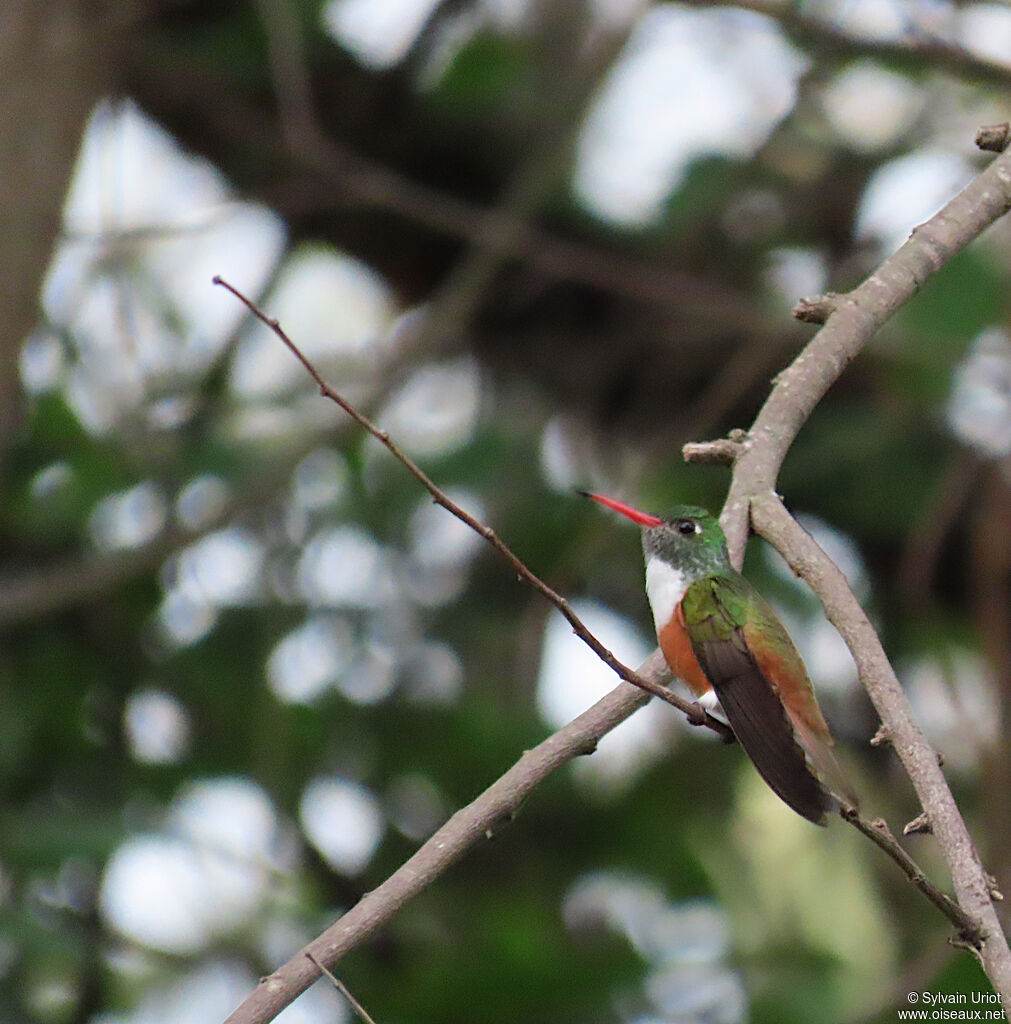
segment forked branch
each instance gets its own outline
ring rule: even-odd
[[[772,543],[823,602],[826,615],[847,643],[888,738],[909,775],[949,869],[959,905],[969,918],[978,922],[984,939],[979,950],[982,965],[1011,1020],[1011,954],[992,902],[991,885],[933,751],[913,717],[909,704],[873,627],[838,568],[787,512],[774,489],[781,464],[795,437],[827,390],[883,323],[937,271],[1011,208],[1011,151],[1006,150],[935,215],[914,230],[907,242],[861,285],[848,294],[834,296],[825,310],[825,323],[791,365],[780,375],[745,440],[737,445],[731,486],[722,516],[732,555],[739,566],[750,526]],[[700,458],[705,446],[694,446],[685,457]]]
[[[504,556],[515,572],[557,607],[588,646],[621,676],[639,690],[621,686],[584,714],[531,751],[475,801],[458,812],[396,872],[304,950],[263,981],[225,1024],[265,1024],[320,975],[319,965],[329,966],[393,916],[405,901],[422,890],[464,852],[508,818],[519,802],[541,779],[574,756],[592,751],[597,740],[646,701],[645,693],[656,695],[684,711],[691,721],[698,721],[695,706],[671,693],[663,684],[666,673],[658,651],[636,672],[622,665],[589,631],[564,599],[537,577],[492,530],[454,502],[383,431],[341,397],[324,380],[275,319],[269,317],[232,285],[216,276],[215,282],[231,292],[283,341],[310,374],[324,396],[334,402],[380,442],[424,485],[435,501],[475,531]],[[851,808],[843,808],[842,817],[882,848],[936,907],[952,921],[960,941],[975,949],[991,941],[991,930],[964,907],[958,905],[932,884],[884,826],[864,820]],[[756,442],[752,436],[720,446],[718,456],[739,466]],[[749,495],[745,507],[759,520],[759,500]],[[713,720],[704,722],[719,731],[722,724]],[[714,455],[699,445],[698,456]],[[734,506],[728,502],[727,512],[733,514]]]

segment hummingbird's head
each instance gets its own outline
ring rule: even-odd
[[[693,576],[730,568],[725,536],[718,520],[705,509],[692,506],[675,506],[665,518],[643,512],[617,500],[588,492],[579,492],[595,501],[622,514],[641,526],[644,555],[647,563],[656,558]]]

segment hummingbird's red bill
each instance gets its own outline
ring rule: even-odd
[[[612,498],[600,494],[579,490],[578,493],[625,516],[640,525],[652,527],[660,525],[663,520],[659,517],[639,510],[631,506]]]

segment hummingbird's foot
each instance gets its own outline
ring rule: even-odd
[[[686,713],[686,717],[689,724],[696,727],[702,726],[706,724],[708,716],[708,712],[701,702],[696,700],[690,703],[690,708]]]

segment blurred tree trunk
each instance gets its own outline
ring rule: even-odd
[[[0,211],[0,251],[3,255],[4,273],[0,277],[0,308],[5,312],[0,327],[0,453],[8,447],[18,427],[23,409],[18,367],[21,344],[38,322],[40,288],[59,233],[63,205],[86,120],[103,90],[103,26],[105,6],[82,0],[5,0],[0,6]]]

